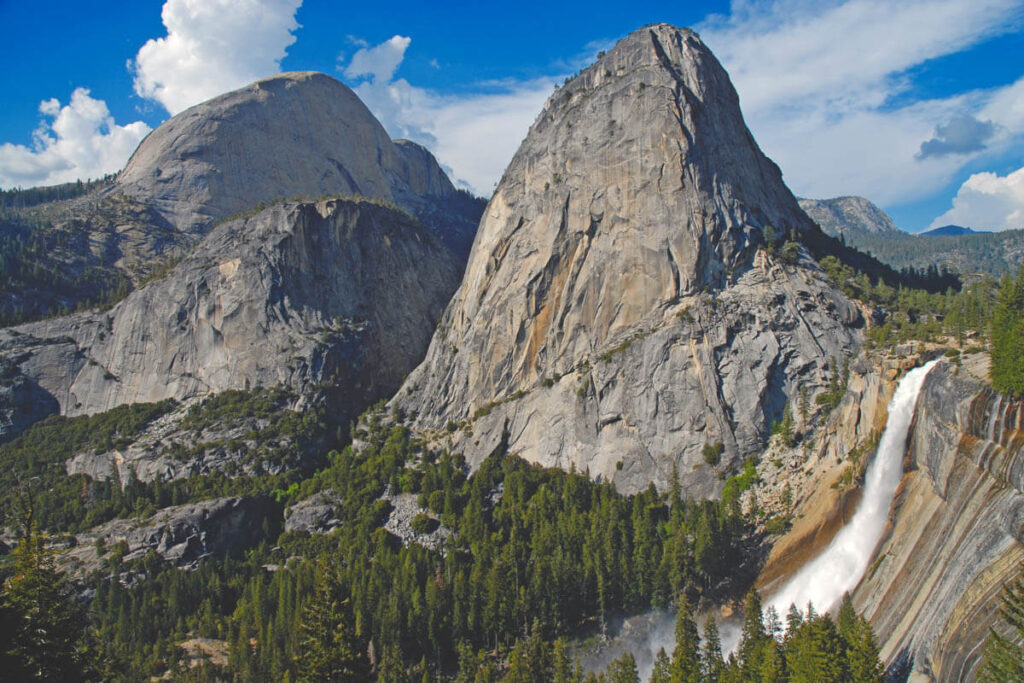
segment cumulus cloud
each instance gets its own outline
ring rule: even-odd
[[[504,81],[478,84],[478,92],[467,95],[449,96],[416,86],[395,75],[411,42],[410,38],[397,35],[379,45],[360,49],[342,70],[346,78],[358,80],[354,90],[394,138],[407,138],[425,145],[432,151],[456,183],[481,195],[489,195],[555,85],[557,77],[523,81]]]
[[[168,33],[165,37],[148,40],[140,49],[130,66],[134,73],[134,89],[139,96],[157,101],[173,115],[195,104],[278,72],[287,49],[296,39],[292,32],[299,27],[294,16],[302,0],[166,0],[162,12],[162,19]]]
[[[1024,229],[1024,167],[1003,177],[989,172],[973,174],[962,184],[953,200],[953,208],[935,219],[930,227],[938,227],[949,224],[955,224],[985,230],[995,230]]]
[[[982,153],[986,141],[991,149],[1024,131],[1024,111],[1014,110],[1005,88],[931,100],[915,98],[909,90],[909,70],[935,57],[959,52],[1009,29],[1021,16],[1018,0],[907,0],[897,3],[881,0],[751,2],[735,0],[728,16],[711,17],[697,28],[729,72],[740,96],[744,114],[761,147],[780,165],[790,186],[799,194],[815,198],[858,193],[884,204],[907,202],[928,195],[949,182],[964,163]],[[965,131],[958,125],[967,117],[992,123],[993,129],[983,142],[983,130]],[[1001,108],[992,109],[991,104],[1003,100]]]
[[[32,148],[8,143],[0,144],[0,187],[23,187],[54,184],[89,178],[98,178],[121,169],[142,139],[149,133],[150,129],[145,123],[138,121],[122,126],[116,124],[104,101],[91,97],[89,89],[77,88],[72,94],[70,103],[63,106],[55,97],[41,102],[39,109],[44,118],[35,132]]]
[[[935,134],[933,138],[922,143],[916,158],[923,159],[930,157],[941,157],[953,154],[967,154],[985,149],[986,143],[995,133],[996,127],[991,121],[980,121],[972,116],[962,114],[955,117],[947,123],[937,126]]]

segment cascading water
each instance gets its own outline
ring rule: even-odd
[[[765,601],[766,606],[773,606],[781,618],[793,604],[803,610],[811,602],[817,611],[826,611],[835,605],[844,593],[856,587],[865,571],[882,534],[891,502],[901,478],[908,433],[918,396],[927,375],[937,360],[910,371],[899,384],[889,405],[888,420],[874,459],[867,469],[861,502],[851,521],[838,532],[828,547],[816,558],[807,564],[780,589]]]
[[[900,382],[889,405],[887,423],[874,458],[867,468],[861,502],[851,521],[837,533],[830,544],[820,555],[800,569],[782,588],[769,596],[764,602],[765,609],[771,605],[782,619],[792,604],[805,611],[810,602],[818,612],[827,611],[837,603],[845,592],[853,590],[861,579],[882,535],[892,500],[901,479],[908,434],[918,396],[928,373],[937,360],[910,371]],[[674,614],[667,612],[647,614],[649,621],[644,635],[624,636],[606,650],[601,658],[591,662],[592,668],[599,669],[626,650],[631,651],[637,659],[642,680],[648,680],[656,651],[663,647],[670,654],[674,645]],[[728,653],[738,646],[740,638],[739,623],[719,622],[723,653]]]

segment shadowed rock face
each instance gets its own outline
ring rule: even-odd
[[[423,430],[439,429],[450,423],[462,428],[447,436],[475,462],[493,450],[506,431],[511,450],[539,463],[590,468],[591,474],[612,478],[626,491],[667,481],[676,464],[690,493],[712,496],[721,484],[717,472],[702,463],[701,448],[707,442],[724,442],[726,466],[758,447],[797,383],[813,391],[826,382],[829,357],[840,358],[857,346],[857,311],[821,278],[804,252],[799,265],[782,267],[757,249],[769,224],[779,236],[816,230],[781,180],[779,169],[761,153],[743,122],[736,94],[724,70],[694,33],[661,24],[636,31],[550,98],[507,170],[484,214],[462,283],[434,337],[428,357],[395,398]]]
[[[76,547],[61,558],[66,568],[86,574],[99,568],[103,559],[97,551],[97,541],[107,550],[121,542],[128,546],[122,559],[129,561],[141,558],[153,551],[163,560],[185,568],[196,568],[203,558],[238,554],[260,541],[263,524],[277,524],[280,513],[272,504],[263,500],[236,497],[217,499],[163,509],[146,520],[126,519],[113,520],[79,535]]]
[[[390,395],[423,356],[435,323],[457,282],[459,268],[452,254],[427,230],[398,211],[370,203],[332,200],[315,204],[282,203],[251,217],[219,225],[167,276],[140,289],[107,312],[82,314],[0,331],[0,353],[18,362],[19,372],[54,397],[65,415],[100,412],[121,404],[187,397],[225,390],[284,384],[303,394],[327,381],[341,419],[349,419],[374,401]]]
[[[185,110],[159,127],[142,142],[111,190],[149,202],[181,231],[204,232],[212,222],[249,209],[263,201],[301,196],[317,197],[326,194],[352,194],[390,201],[414,213],[427,195],[448,197],[456,191],[429,152],[411,142],[394,143],[377,120],[350,89],[329,76],[313,72],[293,72],[271,77]]]

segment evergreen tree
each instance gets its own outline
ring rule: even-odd
[[[752,680],[758,680],[761,664],[762,655],[764,650],[763,645],[768,638],[763,621],[761,597],[755,589],[751,588],[746,597],[745,606],[744,622],[739,649],[739,662],[745,674]]]
[[[985,645],[983,666],[979,674],[979,681],[990,683],[1005,681],[1024,681],[1024,616],[1024,565],[1022,565],[1018,578],[1004,588],[1001,601],[1000,615],[1011,628],[1010,637],[1004,637],[992,629]]]
[[[672,683],[699,683],[702,672],[697,626],[693,618],[692,611],[688,600],[684,594],[680,599],[675,628],[675,646],[672,657],[670,679]]]
[[[296,658],[299,681],[336,681],[341,682],[365,680],[370,670],[361,643],[351,633],[344,604],[338,600],[336,579],[325,573],[321,564],[316,591],[303,611],[299,629],[299,654]]]
[[[46,547],[45,537],[38,533],[29,513],[19,542],[13,554],[13,573],[3,584],[0,599],[0,662],[2,675],[12,680],[74,681],[91,678],[91,661],[85,647],[86,621],[84,612],[70,589],[65,575],[57,569],[54,553]]]
[[[763,683],[784,683],[789,680],[786,670],[784,653],[783,649],[779,643],[773,639],[767,639],[763,645],[763,651],[761,655],[761,663],[759,671],[759,680]]]
[[[636,664],[635,659],[631,653],[627,651],[620,657],[612,662],[609,666],[604,677],[607,683],[639,683],[639,676]]]
[[[655,658],[649,683],[670,683],[671,679],[671,662],[663,647],[660,648]]]
[[[722,676],[725,666],[721,650],[721,642],[717,623],[713,616],[709,613],[705,619],[703,656],[704,680],[708,683],[717,683]]]
[[[1024,345],[1021,341],[1024,337],[1024,265],[1018,272],[1016,279],[1005,276],[1001,283],[998,303],[993,313],[991,327],[991,356],[990,375],[993,386],[997,391],[1016,396],[1024,396]]]
[[[873,631],[865,618],[858,615],[855,620],[851,635],[846,641],[847,645],[846,656],[847,661],[848,679],[852,683],[883,683],[886,679],[884,668],[879,658],[879,651]]]

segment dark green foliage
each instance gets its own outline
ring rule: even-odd
[[[836,258],[828,257],[821,260],[821,265],[833,282],[848,296],[862,301],[874,307],[883,317],[881,324],[874,324],[867,332],[868,343],[878,346],[886,346],[911,340],[936,341],[947,335],[953,336],[962,343],[969,332],[983,332],[991,318],[996,288],[993,279],[983,279],[959,290],[959,283],[946,289],[930,290],[920,286],[911,287],[900,283],[895,286],[882,278],[873,278],[842,263]]]
[[[66,183],[49,186],[43,186],[24,189],[19,188],[7,190],[0,190],[0,209],[18,209],[30,207],[50,202],[62,201],[82,196],[94,190],[112,185],[116,178],[116,174],[109,174],[99,179],[84,182],[80,180],[70,183]]]
[[[1019,254],[1024,244],[1024,230],[1015,230],[986,234],[956,236],[924,236],[891,233],[877,234],[854,232],[847,233],[846,238],[849,244],[862,251],[873,255],[879,260],[896,269],[913,268],[926,273],[930,267],[938,270],[945,268],[953,269],[965,274],[982,273],[997,278],[1016,269],[1020,265]],[[1017,253],[1016,260],[1011,255]]]
[[[622,656],[611,663],[606,671],[604,679],[608,683],[640,683],[638,672],[635,660],[631,652],[626,652]]]
[[[697,633],[687,604],[682,604],[677,621],[677,646],[671,662],[662,651],[656,659],[651,683],[675,683],[685,681],[699,681],[703,683],[796,683],[853,683],[882,683],[884,676],[873,634],[868,621],[855,613],[847,597],[841,610],[839,627],[828,615],[819,616],[811,608],[805,619],[795,607],[790,611],[785,631],[773,608],[762,613],[760,596],[753,589],[747,595],[741,639],[736,656],[731,654],[728,662],[723,663],[717,626],[709,614],[704,629],[705,648],[696,652]]]
[[[773,435],[779,435],[783,444],[788,447],[792,447],[796,443],[797,437],[795,430],[795,423],[790,406],[787,404],[783,412],[782,420],[773,423],[771,431]]]
[[[427,534],[433,532],[439,525],[437,521],[425,513],[419,513],[412,519],[411,524],[412,530],[418,534]]]
[[[672,683],[699,683],[702,679],[702,670],[700,650],[700,642],[696,625],[689,602],[684,594],[680,599],[675,628],[675,647],[673,651],[670,669],[670,679]]]
[[[202,442],[189,447],[169,444],[183,459],[208,448],[227,448],[252,465],[286,465],[292,468],[278,475],[240,476],[212,473],[176,481],[143,483],[131,479],[122,486],[117,481],[93,481],[82,475],[66,476],[65,461],[77,454],[91,449],[101,453],[126,448],[155,420],[178,407],[173,399],[153,404],[130,404],[90,416],[71,417],[52,416],[38,423],[12,441],[0,446],[0,500],[3,514],[9,513],[13,493],[22,481],[36,490],[36,521],[44,531],[78,532],[113,518],[151,514],[162,507],[229,495],[270,495],[280,492],[279,503],[290,486],[297,483],[325,460],[321,450],[328,429],[321,408],[310,408],[301,413],[282,408],[294,398],[283,389],[263,389],[251,391],[227,391],[191,408],[179,427],[199,432],[209,427],[224,428],[244,419],[255,419],[264,426],[246,435],[243,440],[228,443]]]
[[[347,612],[347,602],[339,599],[339,585],[331,573],[322,564],[318,567],[316,583],[311,599],[305,605],[299,627],[297,665],[297,680],[312,683],[324,682],[353,683],[365,680],[370,668],[365,653],[365,645],[353,635],[350,616]]]
[[[724,451],[724,444],[720,441],[712,443],[710,442],[706,442],[703,447],[702,452],[703,457],[706,463],[712,466],[717,466],[721,460],[721,456]]]
[[[717,623],[710,612],[705,619],[704,632],[704,643],[702,653],[702,663],[704,679],[707,683],[717,683],[723,675],[725,667],[721,649],[721,643]]]
[[[90,256],[87,232],[83,229],[53,230],[43,221],[5,212],[0,214],[0,327],[59,314],[65,314],[77,309],[111,305],[132,291],[131,281],[123,271],[102,264]]]
[[[815,398],[815,402],[827,411],[831,411],[838,406],[846,392],[849,375],[849,359],[844,359],[842,371],[841,374],[838,370],[836,359],[832,358],[830,365],[832,369],[828,389],[820,394]]]
[[[1005,276],[1002,281],[998,301],[992,316],[991,335],[992,344],[990,373],[993,386],[997,391],[1016,396],[1024,396],[1024,267],[1021,267],[1015,279]]]
[[[226,640],[230,647],[229,670],[244,680],[280,680],[326,666],[324,657],[302,658],[304,637],[328,643],[339,624],[353,651],[366,652],[379,680],[409,680],[459,672],[457,680],[496,680],[503,669],[511,680],[581,680],[578,667],[569,663],[563,644],[551,644],[556,636],[599,626],[609,612],[634,611],[670,604],[685,588],[718,600],[746,581],[741,546],[749,527],[718,503],[674,501],[652,488],[633,496],[621,496],[610,483],[595,483],[583,474],[538,468],[513,457],[495,454],[470,477],[460,457],[429,451],[402,426],[385,428],[372,416],[359,436],[366,447],[330,454],[328,467],[282,494],[282,500],[299,500],[329,487],[339,496],[341,527],[330,536],[284,535],[242,560],[210,560],[193,572],[181,572],[152,559],[132,569],[150,578],[130,588],[100,577],[91,610],[100,624],[105,656],[131,681],[162,674],[177,657],[174,644],[192,635]],[[450,535],[442,552],[400,543],[382,528],[390,507],[380,497],[386,489],[414,493],[437,510]],[[330,568],[332,601],[315,597],[324,565]],[[117,547],[110,547],[103,558],[122,573]],[[628,661],[615,673],[629,678]]]
[[[93,678],[91,656],[86,647],[87,622],[84,613],[63,573],[58,570],[53,552],[47,549],[45,538],[37,533],[29,516],[25,533],[13,553],[13,562],[0,590],[0,676],[7,680],[79,681]]]
[[[985,645],[983,665],[977,680],[987,683],[1024,680],[1024,566],[1022,566],[1018,578],[1004,587],[1001,599],[1000,615],[1008,628],[1008,635],[1004,636],[994,630],[990,634]]]

